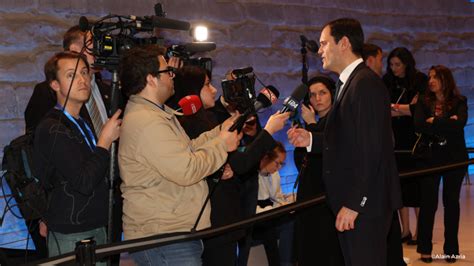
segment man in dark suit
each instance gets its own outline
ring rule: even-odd
[[[361,58],[364,39],[362,28],[357,20],[346,18],[330,22],[324,26],[321,34],[319,53],[323,62],[323,68],[340,74],[335,96],[335,104],[328,116],[325,131],[321,133],[312,133],[300,128],[293,128],[288,131],[289,142],[298,147],[306,147],[312,153],[322,153],[323,163],[323,178],[326,188],[329,205],[336,216],[336,226],[346,265],[357,266],[386,265],[387,236],[393,211],[401,207],[400,187],[393,152],[389,95],[382,81],[373,71],[366,67]]]

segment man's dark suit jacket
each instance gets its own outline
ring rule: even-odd
[[[24,113],[25,117],[26,129],[27,132],[34,132],[35,128],[46,114],[51,109],[56,105],[57,101],[56,93],[49,85],[47,81],[43,81],[35,86],[34,91],[28,103]],[[109,110],[111,103],[111,87],[102,82],[100,75],[96,75],[96,82],[99,88],[106,110]],[[82,108],[80,113],[81,117],[88,121],[91,126],[92,124],[90,117],[84,104]],[[122,99],[119,96],[119,106],[121,106]]]
[[[387,90],[381,79],[362,62],[355,69],[345,83],[339,99],[335,103],[328,117],[324,133],[313,133],[313,142],[311,151],[317,153],[322,152],[323,164],[323,177],[331,209],[336,215],[343,206],[371,217],[380,217],[392,211],[401,207],[400,183],[394,158],[392,136],[390,108],[390,98]]]

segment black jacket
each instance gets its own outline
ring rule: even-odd
[[[109,151],[97,146],[93,152],[85,141],[83,136],[75,124],[68,119],[60,110],[52,108],[36,128],[34,142],[34,169],[38,177],[49,191],[49,204],[45,219],[50,230],[62,233],[73,233],[86,231],[106,225],[107,221],[108,191],[106,180],[106,175],[109,165]]]
[[[49,85],[47,81],[43,81],[35,86],[33,93],[28,103],[24,113],[25,118],[26,130],[28,132],[34,132],[36,127],[47,113],[56,105],[57,101],[56,93]],[[98,74],[96,74],[95,79],[102,97],[106,110],[109,110],[111,103],[111,87],[104,83]],[[91,122],[91,119],[84,104],[81,110],[80,114],[86,121]],[[119,108],[123,110],[124,104],[120,92],[118,95]]]
[[[464,135],[464,128],[466,124],[468,115],[467,108],[467,99],[462,95],[460,98],[455,100],[452,108],[440,117],[435,117],[435,118],[432,124],[426,122],[427,118],[434,117],[433,107],[426,104],[423,98],[418,99],[418,101],[415,107],[414,117],[415,127],[418,132],[430,135],[436,135],[446,139],[447,142],[445,146],[432,145],[432,150],[433,152],[431,162],[437,164],[443,164],[453,162],[460,162],[468,159]],[[458,120],[451,119],[449,118],[454,115],[458,116]]]
[[[322,152],[323,164],[323,178],[327,193],[329,204],[334,213],[338,213],[343,206],[370,217],[381,216],[390,211],[398,209],[401,205],[400,183],[394,158],[393,149],[389,94],[381,79],[372,71],[361,62],[353,71],[346,82],[339,98],[334,105],[328,116],[324,133],[312,133],[313,139],[312,152]]]

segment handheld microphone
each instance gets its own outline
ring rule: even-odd
[[[254,104],[255,111],[258,111],[263,108],[266,108],[277,102],[279,94],[279,92],[274,86],[270,85],[266,86],[267,87],[262,88]],[[237,129],[240,131],[248,117],[251,113],[251,109],[248,109],[245,113],[241,114],[234,123],[229,129],[229,131],[233,131]]]
[[[260,92],[258,95],[254,104],[255,111],[258,111],[262,109],[262,108],[266,108],[277,102],[280,93],[279,92],[274,86],[270,85],[268,85],[260,90]]]
[[[304,84],[300,84],[293,92],[290,96],[285,99],[283,103],[283,107],[281,108],[280,113],[288,112],[292,112],[294,111],[298,108],[300,103],[308,92],[308,87]]]
[[[234,75],[236,77],[242,76],[253,72],[253,68],[251,67],[243,67],[245,68],[240,68],[232,70],[232,75]]]
[[[202,107],[202,103],[198,95],[188,95],[179,100],[178,104],[181,108],[184,115],[187,116],[197,113]]]

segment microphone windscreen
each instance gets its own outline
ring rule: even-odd
[[[307,86],[304,84],[300,84],[293,92],[291,95],[291,97],[298,101],[302,101],[305,96],[308,92],[308,86]]]
[[[259,108],[266,108],[277,102],[279,94],[279,92],[274,86],[270,85],[261,89],[256,99],[260,103]]]
[[[166,18],[157,16],[152,16],[152,26],[158,28],[170,29],[179,30],[184,30],[186,31],[190,29],[190,24],[189,22],[171,19]]]
[[[253,72],[253,68],[251,67],[243,67],[245,68],[241,68],[232,70],[232,73],[233,75],[238,77],[239,76],[245,75],[249,73]]]
[[[79,20],[79,27],[82,32],[87,32],[85,31],[89,30],[89,24],[88,20],[85,16],[81,16]]]
[[[212,42],[193,42],[191,43],[187,43],[183,45],[186,51],[193,53],[208,52],[216,49],[216,44]]]
[[[191,115],[196,113],[201,109],[202,105],[202,103],[198,95],[188,95],[179,100],[178,104],[181,108],[184,115],[186,116]]]
[[[266,89],[264,93],[262,89],[261,93],[263,93],[267,94],[273,97],[271,97],[271,98],[273,105],[278,99],[280,94],[278,89],[272,85],[268,85],[264,88]]]

